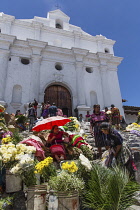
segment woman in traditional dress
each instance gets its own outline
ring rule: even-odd
[[[57,125],[54,125],[52,128],[51,132],[48,138],[48,144],[50,144],[50,149],[52,154],[57,161],[60,162],[60,161],[65,159],[66,158],[65,149],[63,145],[64,141],[62,138],[64,137],[62,136],[68,136],[68,133],[64,132],[65,131],[60,131]]]
[[[86,118],[86,122],[90,122],[91,115],[90,114],[88,110],[87,113],[85,117]]]
[[[44,104],[44,108],[43,113],[42,115],[44,119],[48,117],[49,113],[49,107],[51,106],[49,101],[48,100],[47,104]]]
[[[118,108],[114,106],[116,105],[112,104],[111,107],[111,120],[112,126],[113,124],[116,128],[117,129],[121,128],[120,127],[120,112]]]
[[[100,128],[100,124],[103,122],[108,121],[108,118],[105,112],[101,111],[100,110],[100,106],[101,105],[98,104],[94,105],[93,115],[92,113],[90,123],[91,124],[90,129],[92,135],[94,132],[95,141],[95,145],[98,149],[99,155],[101,158],[102,152],[101,148],[106,146],[105,141],[105,135],[101,132]]]
[[[135,170],[136,170],[136,167],[133,160],[131,152],[128,146],[124,144],[123,143],[123,139],[121,135],[119,134],[117,130],[113,129],[109,123],[105,122],[103,122],[102,124],[101,122],[100,128],[102,132],[106,137],[106,144],[108,148],[109,154],[108,159],[106,163],[107,168],[108,167],[111,167],[113,163],[113,158],[115,158],[115,160],[116,164],[123,167],[124,169],[124,165],[131,173]]]

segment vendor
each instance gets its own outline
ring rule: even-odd
[[[68,136],[68,133],[64,132],[65,131],[60,131],[57,125],[54,125],[52,128],[51,132],[48,138],[48,144],[52,145],[50,147],[51,152],[55,159],[59,162],[62,160],[64,160],[66,156],[65,151],[65,149],[63,145],[64,141],[62,138],[64,137],[62,136]]]
[[[123,139],[121,135],[116,130],[112,128],[110,124],[106,122],[102,122],[104,123],[101,123],[100,128],[103,134],[104,133],[106,137],[106,145],[108,146],[109,154],[109,161],[108,161],[106,166],[108,167],[112,166],[112,161],[114,157],[117,165],[124,167],[125,166],[129,171],[130,172],[135,170],[135,165],[132,156],[131,152],[127,145],[123,144]]]

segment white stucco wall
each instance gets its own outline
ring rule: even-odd
[[[133,114],[126,114],[125,112],[125,119],[127,124],[130,124],[136,122],[137,118],[137,115]]]
[[[79,27],[69,24],[69,17],[59,10],[57,10],[49,13],[47,18],[35,17],[29,20],[15,20],[15,17],[0,13],[0,26],[1,30],[0,39],[0,72],[4,79],[0,85],[1,90],[0,99],[0,103],[4,103],[8,105],[7,110],[9,112],[14,112],[18,109],[25,113],[25,106],[35,98],[41,103],[44,99],[44,92],[47,87],[52,84],[59,84],[65,86],[70,91],[72,98],[72,107],[73,111],[78,106],[80,112],[90,110],[92,111],[94,100],[101,105],[101,110],[106,106],[110,106],[112,103],[120,109],[122,114],[123,114],[120,90],[117,73],[117,67],[121,62],[122,58],[116,57],[114,56],[113,47],[115,41],[108,39],[102,35],[98,35],[94,37],[86,33]],[[12,100],[12,92],[15,85],[22,89],[21,103],[14,103]],[[56,19],[63,23],[63,29],[59,29],[55,28]],[[27,58],[31,61],[28,65],[21,64],[21,58]],[[58,61],[64,68],[60,71],[55,70],[55,65]],[[93,72],[89,74],[86,70],[86,67],[92,68]],[[109,52],[105,54],[105,49],[109,50]]]

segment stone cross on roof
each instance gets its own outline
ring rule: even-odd
[[[56,9],[60,9],[61,8],[59,2],[59,0],[56,0],[56,4],[55,5]]]

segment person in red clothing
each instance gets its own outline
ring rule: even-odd
[[[64,160],[66,158],[65,149],[63,145],[64,141],[62,138],[64,137],[62,136],[68,136],[68,133],[64,132],[65,131],[60,131],[57,125],[54,125],[52,128],[51,132],[48,138],[48,142],[51,146],[50,147],[51,152],[55,159],[59,162],[62,160]]]

